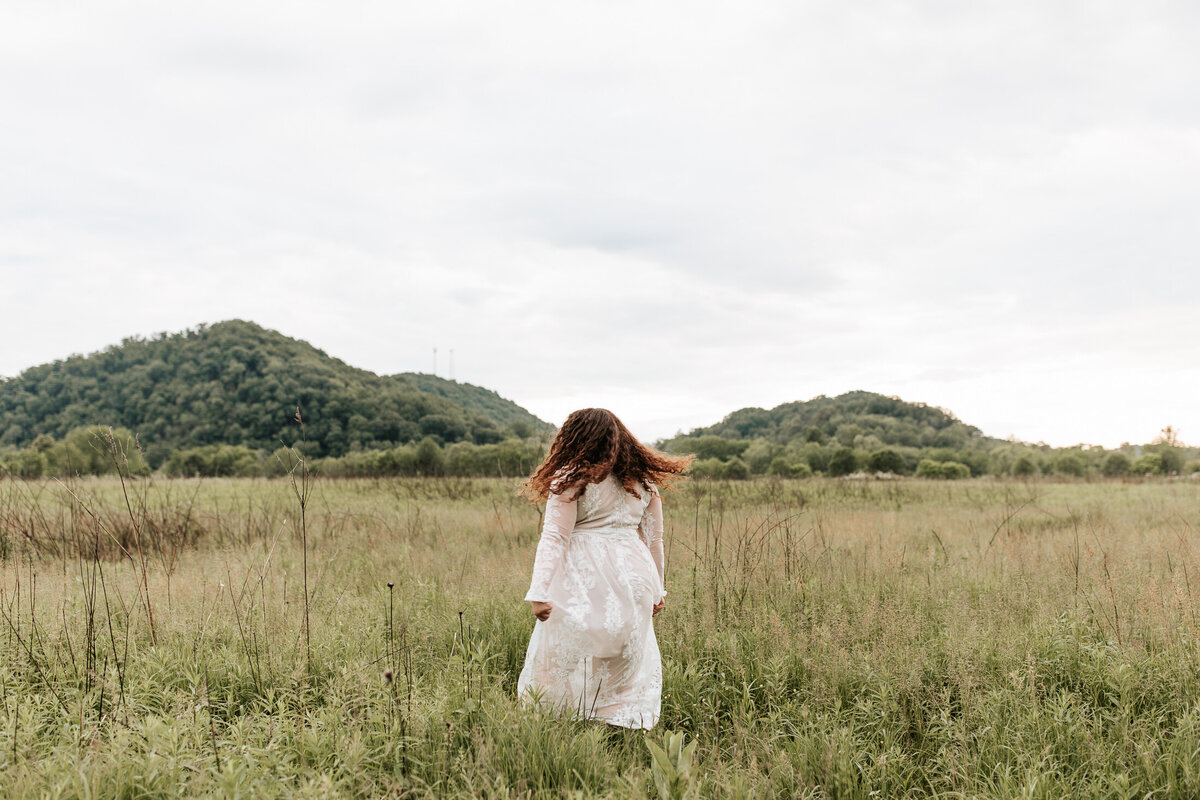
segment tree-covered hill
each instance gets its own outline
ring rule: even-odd
[[[808,401],[783,404],[772,409],[747,408],[736,411],[715,425],[699,428],[660,443],[668,451],[697,455],[692,473],[699,477],[747,477],[753,474],[803,476],[812,474],[845,475],[860,471],[943,478],[985,474],[1022,476],[1049,474],[1072,477],[1177,474],[1200,471],[1199,451],[1181,446],[1169,426],[1158,440],[1146,445],[1124,445],[1116,451],[1082,445],[1066,449],[990,438],[944,409],[865,391],[854,391],[835,397],[820,396]]]
[[[519,432],[535,433],[552,431],[553,427],[522,407],[491,390],[471,384],[449,380],[426,373],[403,373],[393,377],[404,381],[426,393],[446,398],[469,412],[484,416],[503,426],[511,426]]]
[[[764,438],[781,446],[798,441],[825,441],[835,439],[843,445],[853,445],[863,437],[871,437],[871,443],[912,447],[962,447],[986,441],[980,430],[963,423],[945,409],[865,391],[854,391],[834,397],[819,396],[807,401],[786,403],[772,409],[746,408],[734,412],[715,425],[697,429],[676,440],[712,436],[733,439]]]
[[[967,465],[972,473],[981,474],[989,468],[989,452],[1004,442],[984,436],[977,428],[965,424],[944,409],[865,391],[854,391],[835,397],[820,396],[807,401],[786,403],[772,409],[746,408],[734,412],[717,424],[694,430],[661,443],[667,450],[697,454],[696,472],[735,475],[741,473],[805,474],[816,473],[845,474],[861,469],[905,473],[916,471],[921,460]]]
[[[522,409],[481,388],[450,384],[455,390],[432,393],[407,376],[382,376],[347,365],[307,343],[245,321],[233,320],[148,339],[132,338],[99,352],[38,366],[0,383],[0,446],[23,446],[42,433],[59,439],[74,429],[93,424],[119,426],[137,433],[152,465],[175,449],[220,443],[237,444],[271,450],[300,436],[293,417],[300,406],[310,455],[337,456],[355,449],[391,447],[429,436],[442,443],[464,441],[489,444],[504,439],[512,419],[535,420],[540,431],[549,427]]]

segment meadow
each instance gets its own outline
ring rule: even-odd
[[[0,482],[0,796],[8,798],[302,797],[1157,798],[1200,796],[1200,550],[1200,484],[1194,481],[837,480],[690,481],[666,496],[667,604],[655,625],[664,660],[663,719],[649,734],[562,719],[517,705],[514,689],[533,621],[523,597],[538,535],[540,510],[514,494],[516,481],[496,479],[98,479]]]

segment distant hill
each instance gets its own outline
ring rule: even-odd
[[[102,351],[34,367],[0,384],[0,445],[24,446],[41,433],[59,438],[80,425],[101,424],[125,427],[138,434],[153,464],[175,449],[217,443],[243,444],[269,450],[299,438],[294,418],[297,405],[301,407],[310,454],[337,456],[356,448],[388,447],[430,436],[442,442],[494,442],[506,437],[506,427],[520,421],[542,432],[552,427],[488,390],[426,376],[383,376],[350,366],[309,344],[246,321],[233,320],[148,339],[131,338]]]
[[[425,393],[446,398],[469,412],[484,416],[502,426],[527,425],[534,432],[549,432],[554,430],[554,426],[540,419],[522,407],[502,397],[494,391],[471,384],[449,380],[426,373],[403,373],[392,377],[406,382]]]
[[[663,443],[668,447],[678,450],[686,449],[688,441],[710,436],[739,440],[765,439],[772,443],[785,446],[810,441],[822,443],[833,442],[846,446],[867,445],[892,445],[908,447],[958,448],[999,444],[1000,440],[984,437],[979,429],[962,422],[945,409],[865,391],[854,391],[834,397],[819,396],[807,401],[785,403],[772,409],[746,408],[734,412],[712,426],[699,428]]]
[[[853,391],[834,397],[819,396],[807,401],[786,403],[771,409],[745,408],[732,413],[714,425],[698,428],[659,443],[668,452],[696,454],[693,477],[740,478],[761,474],[781,476],[846,475],[859,471],[944,478],[986,475],[1025,477],[1041,474],[1068,477],[1103,476],[1110,477],[1200,474],[1200,450],[1181,446],[1173,429],[1168,426],[1153,443],[1137,446],[1126,444],[1115,450],[1083,445],[1061,448],[987,437],[943,408],[864,391]]]

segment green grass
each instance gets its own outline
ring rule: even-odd
[[[523,597],[536,544],[539,511],[513,495],[512,481],[477,480],[318,481],[307,511],[311,644],[305,647],[302,552],[296,499],[286,481],[222,480],[133,482],[128,507],[119,480],[0,484],[0,797],[659,797],[660,787],[673,796],[815,798],[1200,797],[1200,551],[1200,485],[1184,482],[694,482],[667,497],[668,604],[656,623],[665,672],[662,720],[649,739],[663,750],[656,761],[642,734],[556,718],[518,707],[513,692],[533,621]],[[689,769],[679,746],[670,731],[697,745]]]

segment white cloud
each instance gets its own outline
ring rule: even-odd
[[[1200,57],[1192,46],[1200,14],[1190,3],[1092,4],[1085,10],[1030,1],[991,5],[879,3],[541,3],[514,7],[474,2],[427,4],[181,4],[27,5],[8,10],[0,44],[0,103],[10,111],[0,132],[0,374],[142,334],[237,316],[257,320],[377,372],[430,369],[432,347],[455,348],[457,377],[491,387],[557,422],[572,406],[607,403],[649,438],[714,421],[729,411],[865,387],[947,407],[989,433],[1055,442],[1145,440],[1168,422],[1200,442],[1194,351],[1200,279],[1190,241],[1200,205]]]

